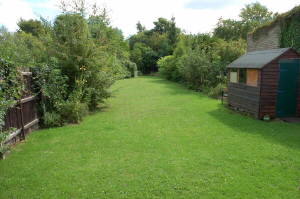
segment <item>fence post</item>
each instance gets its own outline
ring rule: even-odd
[[[19,106],[21,118],[21,139],[24,140],[25,140],[25,134],[24,125],[23,110],[23,105],[20,99],[19,101]]]

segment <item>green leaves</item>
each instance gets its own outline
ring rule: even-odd
[[[251,32],[256,28],[273,20],[273,19],[278,15],[271,12],[264,6],[257,2],[256,3],[252,3],[245,6],[246,7],[241,10],[240,16],[241,20],[225,19],[220,18],[217,24],[217,26],[214,30],[214,35],[227,41],[234,40],[244,39],[245,40],[247,39],[247,35]]]
[[[2,59],[0,59],[0,133],[2,130],[2,128],[4,124],[4,117],[8,109],[9,108],[13,106],[16,102],[16,100],[20,98],[22,89],[22,85],[20,77],[20,74],[17,67],[14,65]]]

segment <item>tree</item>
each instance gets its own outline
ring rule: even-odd
[[[227,41],[233,40],[237,40],[241,38],[246,39],[247,35],[247,32],[244,31],[243,24],[241,21],[238,21],[230,19],[226,19],[220,18],[217,24],[217,26],[214,30],[214,35]]]
[[[42,21],[30,19],[31,20],[25,20],[21,19],[18,23],[19,29],[20,27],[19,31],[22,31],[26,33],[32,34],[32,35],[37,37],[42,35],[46,33],[42,23],[40,22]]]
[[[158,69],[156,64],[159,58],[170,55],[172,54],[176,46],[177,41],[180,34],[180,29],[176,27],[175,19],[174,17],[170,20],[164,18],[160,18],[154,22],[154,28],[150,30],[146,30],[138,21],[137,26],[138,33],[129,38],[129,44],[131,52],[135,56],[131,56],[132,61],[137,61],[138,68],[147,73],[153,72],[157,72]],[[142,55],[144,59],[146,55],[148,62],[142,62],[144,66],[141,65],[140,59],[136,57],[138,54]],[[139,43],[141,44],[135,47]],[[148,66],[150,62],[151,66]]]
[[[273,13],[274,12],[270,12],[267,7],[260,4],[261,3],[256,2],[256,3],[247,4],[241,11],[240,16],[242,20],[242,22],[250,24],[254,27],[258,27],[257,26],[265,23],[270,21],[274,19],[274,16],[276,16],[277,14],[274,15]]]
[[[256,28],[264,24],[273,20],[273,19],[278,15],[271,12],[264,6],[257,2],[258,3],[254,3],[246,5],[241,11],[240,16],[241,20],[224,19],[220,18],[217,24],[217,26],[214,30],[214,35],[227,41],[234,40],[245,39],[246,41],[248,33],[253,31]]]
[[[146,29],[141,23],[139,20],[138,23],[136,25],[138,33],[144,32]]]
[[[88,65],[88,59],[92,56],[93,45],[90,39],[90,34],[87,22],[81,15],[77,14],[64,14],[57,17],[54,23],[54,29],[56,44],[56,55],[59,59],[60,64],[63,68],[63,73],[68,76],[69,80],[69,84],[70,88],[75,88],[75,80],[78,79],[81,73],[81,68]]]

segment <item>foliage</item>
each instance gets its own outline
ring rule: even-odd
[[[254,39],[259,37],[263,34],[267,34],[269,30],[275,26],[279,25],[281,27],[280,42],[280,47],[284,48],[289,47],[291,47],[297,51],[300,52],[300,32],[299,34],[300,28],[300,22],[299,24],[300,16],[300,6],[297,6],[291,10],[290,11],[276,16],[276,18],[268,23],[260,26],[253,31],[253,35]]]
[[[212,67],[208,57],[207,56],[202,50],[197,50],[192,51],[189,55],[188,55],[183,58],[184,65],[185,65],[182,69],[183,77],[185,81],[191,89],[192,88],[198,90],[203,88],[209,86],[209,74]]]
[[[0,158],[1,160],[1,156],[6,152],[8,151],[10,147],[6,144],[4,143],[6,139],[9,135],[9,133],[11,130],[9,131],[0,131]]]
[[[23,32],[15,33],[9,33],[6,29],[2,29],[1,31],[0,29],[0,56],[1,58],[10,62],[20,67],[31,67],[35,65],[35,63],[40,62],[45,60],[46,49],[42,42],[37,38],[31,35],[32,34],[27,34]]]
[[[241,11],[240,16],[243,22],[253,27],[256,27],[262,24],[272,21],[277,14],[270,12],[266,6],[264,6],[257,2],[249,4],[247,4]]]
[[[175,18],[168,20],[164,18],[160,18],[154,22],[154,28],[150,30],[146,30],[144,26],[143,27],[139,21],[137,25],[138,34],[134,35],[129,38],[130,54],[131,61],[135,62],[137,64],[138,70],[145,74],[148,74],[152,72],[157,72],[158,68],[157,67],[157,61],[162,57],[167,56],[172,54],[176,46],[181,31],[176,26]]]
[[[222,83],[219,83],[216,87],[212,88],[208,88],[205,93],[209,96],[213,98],[219,98],[221,97],[223,92],[226,87],[226,84]]]
[[[135,77],[135,75],[137,71],[137,67],[136,63],[130,61],[126,61],[128,62],[125,62],[125,65],[127,69],[129,71],[129,75],[128,73],[127,77]]]
[[[280,41],[281,43],[281,47],[291,47],[296,50],[300,53],[300,6],[296,7],[292,10],[284,15],[279,17],[281,22],[281,37]]]
[[[157,63],[159,70],[160,74],[164,77],[169,80],[175,81],[179,81],[180,79],[180,73],[177,62],[176,58],[174,55],[170,55],[159,59]]]
[[[218,22],[215,29],[214,30],[214,35],[227,41],[233,40],[237,40],[241,38],[246,39],[247,37],[248,30],[245,31],[245,29],[242,22],[240,21],[230,19],[226,19],[220,18],[218,21]]]
[[[75,99],[73,99],[65,102],[61,107],[61,114],[64,121],[68,123],[78,123],[82,121],[83,117],[87,115],[88,111],[88,107],[86,103],[82,103],[79,101]]]
[[[58,120],[62,117],[59,114],[61,105],[62,105],[67,97],[67,77],[62,74],[61,70],[57,64],[57,60],[53,58],[49,65],[43,64],[33,69],[33,80],[35,93],[40,96],[40,106],[39,110],[42,117],[42,124],[46,127],[51,127],[60,126],[63,124],[62,120]]]
[[[2,130],[2,128],[4,124],[4,118],[6,113],[8,109],[9,108],[16,104],[16,100],[20,98],[22,89],[22,85],[18,69],[15,65],[8,62],[2,59],[0,59],[0,133]]]
[[[46,33],[45,30],[45,29],[41,21],[37,20],[29,19],[31,20],[25,20],[21,19],[18,23],[18,25],[20,29],[19,31],[22,31],[26,33],[32,34],[34,36],[38,37],[44,35]]]
[[[276,12],[275,14],[269,11],[266,7],[257,2],[254,3],[248,4],[241,10],[239,17],[240,16],[241,20],[224,19],[220,18],[217,24],[217,26],[214,30],[214,35],[227,41],[233,40],[237,40],[242,39],[246,40],[248,34],[258,27],[259,27],[264,24],[271,22],[278,14]]]
[[[43,115],[43,123],[44,127],[59,127],[63,125],[63,121],[61,115],[55,112],[45,112]]]
[[[8,109],[12,107],[16,104],[16,100],[20,98],[22,89],[22,85],[18,69],[15,65],[8,62],[2,59],[0,59],[0,155],[7,151],[9,147],[4,143],[4,142],[6,138],[9,134],[11,130],[3,129],[4,124],[5,114],[6,114]]]
[[[205,34],[200,34],[198,35],[182,35],[179,40],[175,49],[173,55],[164,57],[158,61],[159,71],[162,76],[170,80],[180,82],[187,84],[190,88],[198,90],[212,90],[220,84],[224,84],[226,81],[226,66],[240,56],[245,53],[245,49],[246,45],[244,40],[231,41],[227,41]]]
[[[87,5],[84,0],[76,0],[72,1],[62,1],[63,14],[57,16],[53,23],[41,18],[38,20],[25,20],[21,19],[18,24],[20,29],[14,33],[10,33],[4,28],[0,28],[0,58],[5,59],[16,66],[19,66],[20,70],[31,70],[33,73],[33,81],[35,94],[39,96],[39,113],[41,117],[41,123],[43,127],[59,126],[65,123],[74,122],[78,123],[86,113],[87,111],[95,111],[101,103],[111,95],[108,89],[116,80],[127,77],[131,77],[136,69],[136,65],[130,61],[129,46],[125,40],[120,30],[112,27],[107,13],[106,9],[99,9],[96,4],[90,9]],[[3,122],[3,112],[1,108],[0,122]],[[1,96],[7,97],[7,93],[3,93],[1,85]],[[21,96],[15,96],[16,100]],[[1,74],[1,84],[3,79]],[[1,103],[7,102],[1,100]],[[3,103],[0,108],[4,107]],[[91,14],[88,10],[92,10]]]

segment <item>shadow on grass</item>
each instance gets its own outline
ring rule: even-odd
[[[272,143],[278,143],[282,145],[287,146],[294,149],[300,150],[300,124],[287,123],[276,121],[267,122],[259,120],[246,116],[240,114],[232,111],[221,105],[218,105],[217,109],[213,110],[209,114],[225,125],[242,133],[253,134],[259,135],[268,141]]]
[[[280,122],[276,121],[266,122],[249,117],[235,112],[230,110],[223,106],[224,105],[218,104],[216,108],[209,112],[208,114],[222,123],[227,126],[242,133],[253,134],[258,135],[262,137],[271,143],[278,144],[289,147],[293,149],[300,150],[300,124],[296,124]],[[159,84],[163,87],[167,89],[168,94],[177,95],[188,95],[195,94],[199,96],[199,98],[210,98],[199,92],[194,92],[188,89],[183,85],[166,80],[159,77],[145,76],[146,77],[141,77],[152,83]]]
[[[180,83],[171,81],[169,80],[163,79],[162,77],[148,76],[143,76],[142,78],[148,79],[148,81],[152,83],[159,84],[163,87],[169,90],[169,94],[176,95],[181,95],[185,94],[189,95],[192,93],[202,95],[202,93],[191,89],[188,89],[188,87]]]

